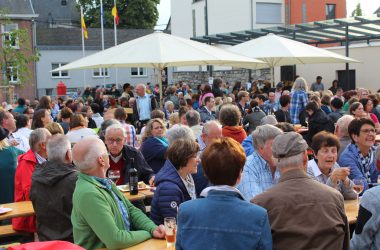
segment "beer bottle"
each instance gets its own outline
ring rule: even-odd
[[[137,195],[138,193],[138,176],[136,168],[134,166],[134,158],[130,158],[131,164],[129,171],[129,180],[130,194],[133,195]]]

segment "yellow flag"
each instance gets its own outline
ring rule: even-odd
[[[116,23],[117,26],[119,23],[119,18],[117,10],[116,5],[112,8],[112,13],[111,11],[113,18],[114,16],[114,19]]]
[[[83,15],[81,18],[81,23],[82,29],[85,39],[88,39],[88,35],[85,22],[84,19]]]

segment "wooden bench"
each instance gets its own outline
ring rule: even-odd
[[[0,237],[2,237],[18,235],[23,234],[19,232],[18,232],[13,229],[12,225],[3,225],[5,226],[0,226]]]

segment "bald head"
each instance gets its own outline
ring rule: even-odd
[[[202,139],[206,145],[207,146],[213,142],[215,140],[222,137],[222,130],[221,126],[218,122],[214,121],[210,121],[205,124],[204,124],[202,132]]]
[[[97,168],[99,165],[99,157],[106,155],[108,160],[108,155],[107,150],[103,142],[95,136],[91,136],[83,138],[83,139],[74,145],[72,152],[74,165],[75,164],[81,172],[85,172]]]

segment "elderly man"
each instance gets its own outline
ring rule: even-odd
[[[46,147],[48,156],[48,160],[40,165],[37,166],[32,176],[32,184],[30,192],[30,197],[36,214],[37,224],[37,233],[40,241],[60,240],[73,242],[72,226],[70,218],[72,209],[72,198],[78,173],[72,162],[71,144],[67,137],[63,135],[57,134],[52,137],[48,142]]]
[[[203,144],[203,146],[201,146],[201,155],[206,148],[208,146],[217,139],[221,138],[222,136],[222,129],[220,124],[216,121],[208,121],[203,127],[202,133],[200,138]],[[209,182],[207,178],[205,176],[203,172],[203,167],[201,162],[200,162],[197,167],[197,173],[192,175],[194,181],[197,197],[199,197],[202,190],[208,186],[209,186]]]
[[[242,180],[237,187],[246,199],[249,200],[268,189],[278,182],[280,174],[276,169],[276,167],[271,150],[275,137],[283,133],[280,129],[272,125],[263,125],[257,127],[255,131],[251,134],[254,139],[253,143],[254,151],[247,159],[242,175]]]
[[[175,140],[180,139],[187,139],[194,140],[195,142],[196,138],[193,132],[188,126],[179,124],[176,124],[168,130],[166,131],[165,136],[167,139],[169,145],[173,143]]]
[[[348,127],[348,133],[351,139],[351,143],[346,146],[346,147],[339,157],[338,164],[343,167],[350,167],[350,179],[359,179],[363,180],[364,186],[364,190],[367,190],[369,187],[369,183],[376,183],[379,173],[376,168],[375,163],[375,146],[374,146],[376,134],[375,125],[371,119],[365,118],[352,120]]]
[[[73,149],[73,161],[80,171],[73,196],[73,208],[71,216],[75,244],[79,245],[87,249],[97,249],[101,248],[116,249],[126,248],[135,245],[152,237],[159,238],[164,238],[165,232],[162,226],[157,227],[145,214],[131,204],[117,188],[111,180],[106,178],[106,173],[110,166],[108,152],[103,142],[99,139],[95,137],[86,137],[75,145]]]
[[[196,138],[198,138],[202,133],[203,126],[200,125],[200,115],[198,111],[192,110],[188,110],[185,116],[186,118],[187,124],[193,132]]]
[[[151,119],[151,111],[155,110],[158,106],[158,105],[154,97],[154,95],[147,94],[146,91],[146,86],[143,84],[138,84],[135,89],[136,91],[136,100],[134,105],[133,106],[134,121],[137,122],[136,126],[138,129],[139,132],[144,125]]]
[[[41,164],[46,161],[47,157],[46,145],[48,140],[51,136],[51,133],[47,129],[43,128],[39,128],[31,132],[29,140],[30,150],[29,150],[18,158],[18,165],[16,169],[15,178],[15,202],[26,201],[30,200],[29,195],[32,182],[32,175],[34,171],[37,164]],[[36,232],[35,216],[28,217],[24,217],[14,218],[12,222],[13,229],[20,231],[24,231],[32,233]]]
[[[274,91],[270,91],[268,94],[268,100],[265,101],[264,104],[267,108],[268,112],[267,114],[274,114],[279,108],[279,103],[274,99],[276,98],[275,93]]]
[[[348,127],[351,122],[354,118],[352,115],[345,115],[343,116],[337,120],[335,127],[335,134],[338,138],[340,143],[340,149],[338,153],[338,160],[340,156],[340,155],[346,147],[347,145],[351,143],[351,140],[348,133]]]
[[[21,134],[13,134],[16,130],[16,121],[11,113],[7,111],[0,111],[0,124],[1,126],[9,131],[8,139],[8,143],[12,146],[14,146],[19,149],[25,152],[29,150],[28,139],[24,136]]]
[[[347,218],[345,214],[343,197],[338,191],[316,181],[310,178],[306,173],[308,159],[307,152],[308,145],[301,135],[295,132],[291,132],[279,135],[274,139],[272,149],[277,167],[281,173],[281,178],[279,183],[265,192],[256,196],[251,202],[252,202],[264,208],[268,211],[269,219],[271,225],[273,241],[273,249],[348,249],[349,245],[349,232]]]

